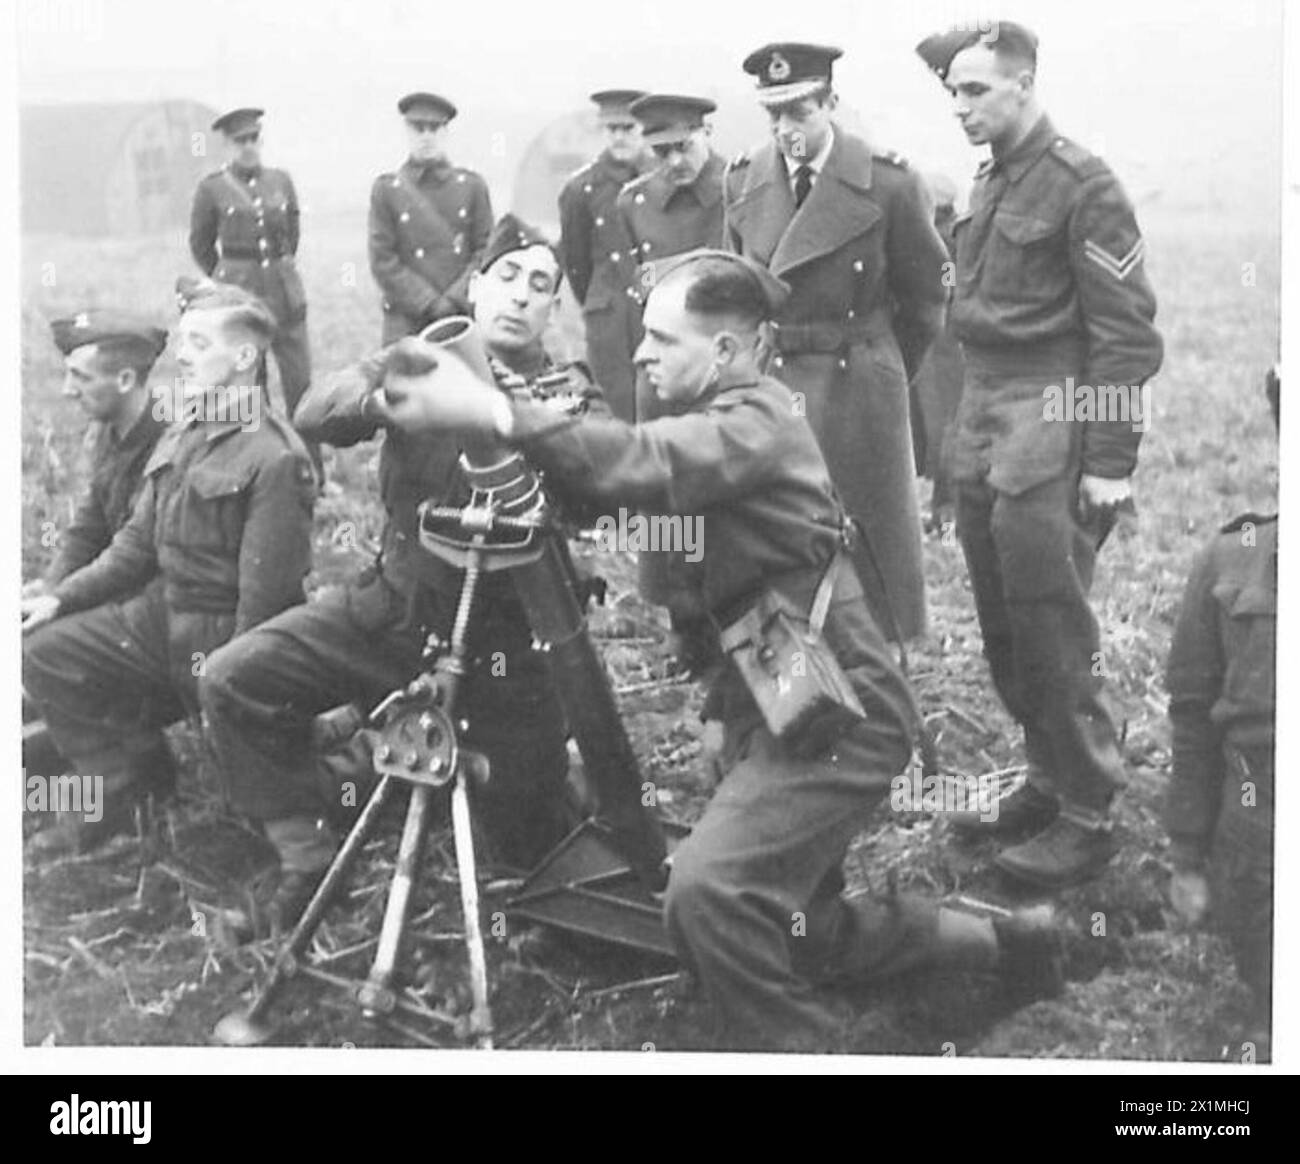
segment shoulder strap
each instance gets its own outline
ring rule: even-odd
[[[815,593],[809,615],[810,628],[814,637],[820,637],[825,622],[843,555],[842,551],[837,550],[826,570]]]

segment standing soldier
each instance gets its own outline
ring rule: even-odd
[[[372,187],[369,217],[369,254],[371,271],[383,293],[383,345],[417,332],[441,317],[468,313],[467,284],[489,239],[493,220],[487,183],[477,172],[451,165],[446,152],[447,125],[458,113],[453,103],[432,93],[415,92],[397,102],[408,132],[410,157],[396,173],[381,173]]]
[[[624,187],[616,202],[641,270],[641,299],[652,281],[654,262],[697,248],[717,246],[723,234],[722,178],[725,162],[709,145],[710,128],[703,119],[717,108],[713,101],[696,97],[652,94],[638,98],[629,108],[642,127],[642,137],[659,161],[657,167]]]
[[[255,375],[274,329],[274,320],[262,302],[238,287],[216,284],[191,300],[179,323],[177,354],[185,412],[168,427],[144,469],[145,484],[129,521],[96,559],[70,574],[48,593],[24,599],[24,686],[42,711],[57,749],[97,791],[98,815],[60,812],[57,824],[35,835],[30,846],[37,854],[92,850],[129,825],[134,805],[149,793],[166,793],[174,780],[174,765],[161,728],[197,706],[197,678],[214,648],[303,599],[303,582],[309,567],[314,475],[304,448],[288,424],[266,411],[256,423],[262,397]]]
[[[63,395],[75,399],[93,423],[86,440],[89,478],[67,528],[61,531],[55,556],[42,577],[24,587],[25,597],[53,589],[66,577],[97,558],[129,517],[143,482],[143,468],[165,427],[150,406],[148,375],[167,340],[166,330],[137,315],[118,311],[91,310],[51,323],[54,342],[66,359]]]
[[[277,325],[270,347],[277,364],[286,415],[291,416],[311,377],[305,294],[295,263],[300,234],[300,212],[296,192],[288,172],[261,165],[261,108],[239,108],[215,119],[211,128],[223,135],[229,154],[227,163],[198,183],[192,208],[190,238],[191,253],[204,274],[218,281],[238,285],[254,294],[270,308]],[[321,472],[319,449],[310,449],[319,476]]]
[[[990,144],[992,156],[977,172],[968,215],[956,223],[957,269],[951,320],[966,357],[966,379],[948,457],[957,497],[957,518],[992,676],[1002,701],[1024,730],[1028,779],[1003,802],[995,822],[962,824],[1004,837],[1034,834],[996,858],[1004,872],[1039,886],[1063,887],[1099,872],[1115,853],[1107,814],[1126,779],[1112,719],[1103,704],[1099,628],[1088,601],[1096,553],[1130,495],[1141,434],[1127,404],[1161,365],[1162,341],[1153,324],[1156,300],[1143,268],[1144,245],[1128,198],[1106,163],[1057,133],[1038,103],[1035,88],[1037,38],[1024,27],[1003,21],[985,33],[957,29],[925,39],[916,50],[954,96],[956,115],[972,145]],[[1073,419],[1073,386],[1119,386],[1125,398],[1122,414]],[[1071,396],[1064,418],[1047,403],[1063,387]]]
[[[640,268],[638,288],[642,302],[653,286],[656,262],[698,248],[716,248],[721,244],[723,229],[722,185],[725,162],[709,145],[711,129],[704,118],[716,109],[715,103],[701,97],[651,94],[632,102],[631,111],[641,125],[643,138],[658,160],[658,167],[625,187],[616,202],[632,243]],[[662,550],[640,554],[638,565],[640,590],[648,601],[669,607],[676,641],[675,652],[679,660],[688,664],[702,638],[707,636],[707,621],[696,624],[688,616],[684,602],[686,590],[682,556]],[[637,375],[636,420],[648,420],[662,414],[663,408],[643,376]]]
[[[591,95],[598,108],[607,146],[600,155],[573,175],[560,193],[559,203],[565,271],[584,314],[587,362],[611,409],[620,419],[633,420],[635,376],[632,358],[640,332],[636,262],[623,219],[616,211],[616,199],[622,187],[648,169],[637,122],[628,109],[632,102],[645,94],[634,90],[605,90]]]
[[[734,160],[726,174],[726,246],[764,265],[792,287],[791,295],[776,323],[774,373],[791,388],[817,436],[847,509],[865,531],[854,558],[878,623],[900,641],[923,634],[926,623],[920,518],[914,485],[915,463],[911,440],[908,384],[941,326],[944,301],[943,266],[948,256],[932,222],[929,200],[920,177],[895,154],[877,152],[833,122],[832,62],[843,54],[837,48],[792,43],[768,45],[748,55],[742,68],[758,78],[758,99],[770,115],[773,139]]]

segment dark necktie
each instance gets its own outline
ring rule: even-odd
[[[810,165],[804,164],[797,168],[794,188],[796,209],[802,206],[810,191],[813,179],[813,171]]]

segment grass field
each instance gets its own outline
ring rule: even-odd
[[[1169,867],[1157,811],[1169,760],[1162,669],[1184,577],[1193,553],[1222,522],[1245,509],[1274,510],[1277,478],[1276,446],[1259,381],[1278,348],[1278,242],[1275,230],[1234,227],[1230,218],[1146,214],[1150,260],[1167,352],[1136,480],[1139,515],[1111,538],[1099,561],[1094,593],[1114,702],[1123,719],[1133,783],[1118,812],[1124,852],[1102,878],[1061,898],[1072,927],[1067,995],[1008,1015],[988,1006],[988,983],[951,978],[912,980],[869,992],[847,1045],[862,1052],[1218,1060],[1240,1059],[1247,999],[1218,938],[1180,929],[1162,898]],[[265,966],[269,947],[230,948],[218,934],[194,932],[190,909],[209,892],[235,893],[257,876],[268,855],[246,831],[220,818],[193,732],[180,727],[175,741],[189,761],[175,830],[185,862],[163,860],[136,897],[138,867],[128,846],[101,857],[27,870],[24,914],[27,962],[25,1031],[30,1043],[197,1044]],[[28,576],[43,563],[42,523],[66,521],[78,477],[79,412],[57,396],[62,373],[44,321],[92,305],[132,306],[174,319],[171,285],[187,265],[180,239],[96,243],[28,237],[23,270],[23,563]],[[500,1046],[681,1049],[701,1046],[701,1016],[691,995],[665,985],[610,990],[665,969],[531,931],[493,944],[491,954]],[[932,631],[912,659],[917,686],[948,769],[975,775],[1013,767],[1022,757],[989,683],[960,551],[953,540],[935,537],[926,547]],[[1007,904],[1012,900],[989,866],[992,849],[956,845],[938,817],[883,811],[855,844],[847,867],[853,888],[901,886]],[[361,223],[306,233],[304,260],[315,366],[323,373],[362,355],[379,336],[378,300],[365,269]],[[699,759],[698,691],[667,685],[623,698],[628,727],[650,778],[667,791],[665,810],[689,824],[708,797]],[[592,617],[616,686],[637,687],[664,675],[664,618],[635,598],[629,560],[592,552],[593,564],[610,582],[610,604]],[[430,845],[420,941],[414,943],[412,988],[450,1012],[464,1007],[463,949],[450,937],[460,926],[448,833]],[[330,474],[344,489],[318,507],[316,585],[364,562],[364,546],[379,533],[372,448],[335,455]],[[420,1036],[370,1028],[335,992],[296,983],[282,1007],[284,1042],[328,1046],[454,1042],[435,1026]],[[395,840],[375,844],[346,909],[335,911],[317,943],[338,955],[330,969],[364,975],[369,950],[346,953],[375,935]],[[156,378],[172,375],[165,355]]]

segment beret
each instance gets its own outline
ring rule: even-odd
[[[110,342],[135,343],[149,350],[153,359],[163,350],[167,340],[167,331],[145,316],[130,312],[102,309],[95,309],[51,321],[50,326],[54,342],[65,356],[80,346]]]

